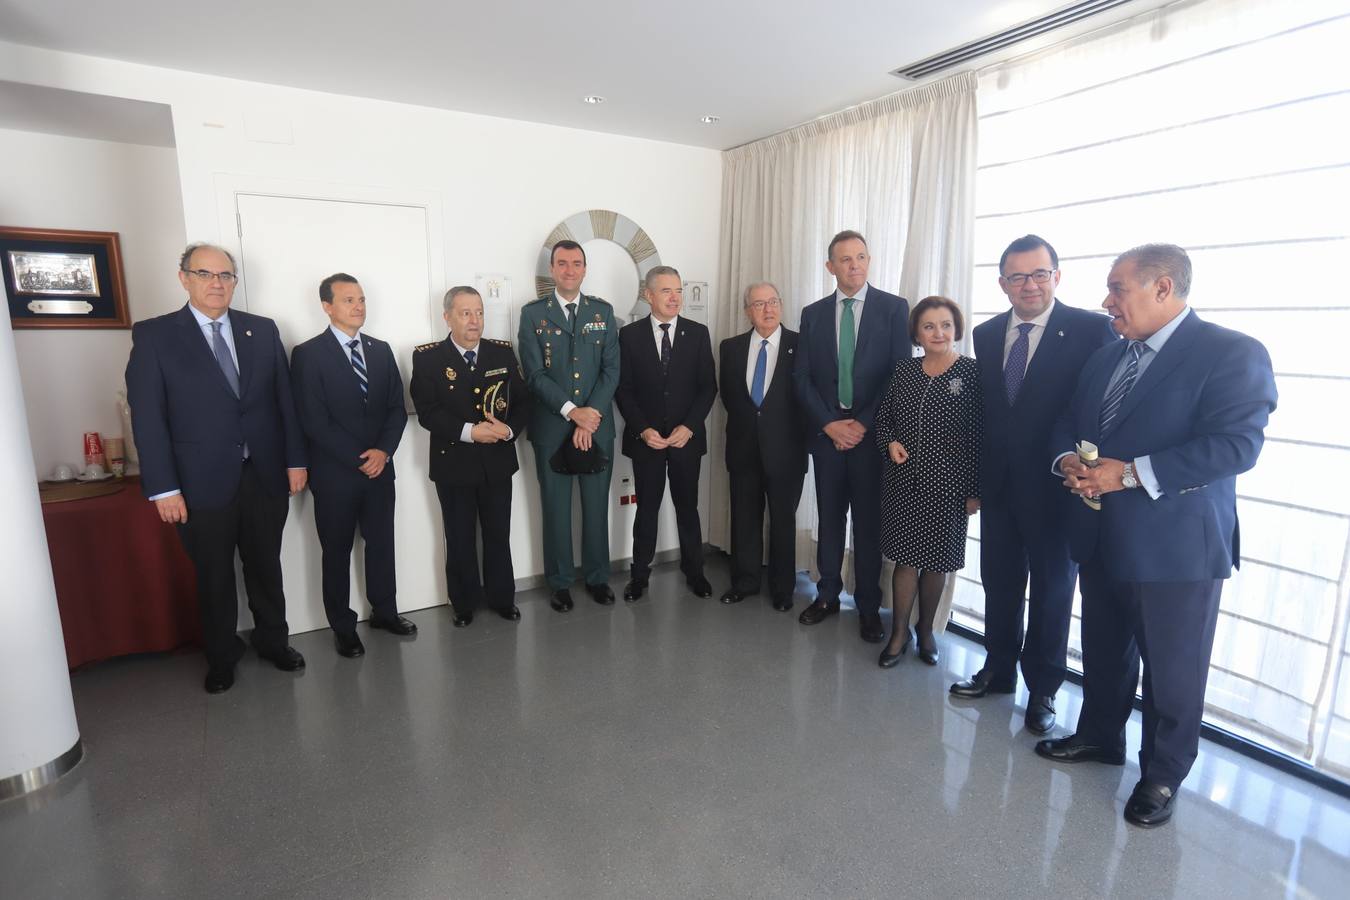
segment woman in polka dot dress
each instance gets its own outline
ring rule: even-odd
[[[979,453],[983,414],[977,362],[958,353],[954,345],[964,334],[962,314],[953,300],[930,296],[916,304],[909,319],[911,341],[924,350],[924,356],[899,361],[876,418],[876,441],[885,458],[882,491],[882,552],[896,563],[892,582],[893,632],[878,661],[884,669],[895,665],[912,640],[909,624],[916,594],[920,605],[916,628],[919,657],[934,666],[939,656],[932,628],[948,574],[964,568],[968,517],[979,509]]]

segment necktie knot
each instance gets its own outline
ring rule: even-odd
[[[475,366],[476,356],[476,352],[472,350],[465,351],[465,358],[467,363],[471,369]]]
[[[1143,353],[1147,348],[1147,344],[1144,341],[1132,340],[1128,348],[1129,352],[1136,361],[1140,359]]]
[[[670,327],[670,323],[660,323],[659,328],[664,332],[668,332]]]
[[[210,324],[214,334],[221,334],[222,323],[218,321],[214,321],[210,323]]]
[[[1034,323],[1028,322],[1018,324],[1018,329],[1021,335],[1028,336],[1031,331],[1034,327]]]
[[[347,345],[350,350],[354,350],[358,347],[359,343],[358,339],[353,339],[349,341],[348,340]]]

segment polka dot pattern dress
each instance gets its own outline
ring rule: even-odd
[[[876,418],[876,440],[883,459],[881,548],[887,559],[925,571],[952,572],[964,568],[968,518],[965,512],[965,498],[979,496],[979,454],[983,415],[978,366],[973,359],[961,356],[944,373],[930,378],[922,369],[922,358],[903,359],[897,364]],[[908,450],[909,459],[898,467],[889,459],[888,444],[897,440]]]

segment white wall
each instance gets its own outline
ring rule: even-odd
[[[182,245],[183,220],[174,150],[170,149],[0,129],[0,156],[9,175],[0,196],[0,225],[119,232],[132,320],[159,314],[178,304],[181,291],[171,277]],[[130,346],[130,330],[15,330],[15,341],[30,431],[34,466],[41,475],[50,472],[57,463],[83,465],[81,436],[87,431],[118,435],[123,432],[113,396],[120,385]]]
[[[554,225],[573,213],[592,208],[615,209],[640,224],[654,240],[664,262],[678,266],[687,279],[715,283],[722,160],[718,151],[191,74],[0,43],[0,78],[169,104],[173,113],[186,236],[234,245],[226,185],[271,181],[283,188],[305,183],[311,193],[407,196],[410,192],[429,193],[440,201],[442,228],[432,257],[443,254],[444,268],[437,288],[471,281],[476,272],[502,272],[512,276],[516,314],[531,292],[538,250]],[[433,489],[425,476],[426,433],[412,422],[399,452],[399,605],[407,610],[445,601],[439,528]],[[318,547],[307,500],[294,501],[283,550],[291,628],[298,631],[324,626],[318,583]],[[532,459],[522,447],[513,518],[513,551],[518,579],[542,572],[542,556],[537,528],[527,517],[538,501]],[[611,507],[614,558],[629,555],[630,508]],[[667,509],[659,550],[676,546],[673,521]],[[617,303],[624,313],[630,300]]]

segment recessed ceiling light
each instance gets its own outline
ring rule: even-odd
[[[715,124],[720,121],[720,117],[715,115],[705,115],[700,118],[701,123],[710,125]]]
[[[582,98],[582,101],[587,104],[593,105],[597,105],[605,102],[606,98],[598,95],[589,95]]]

